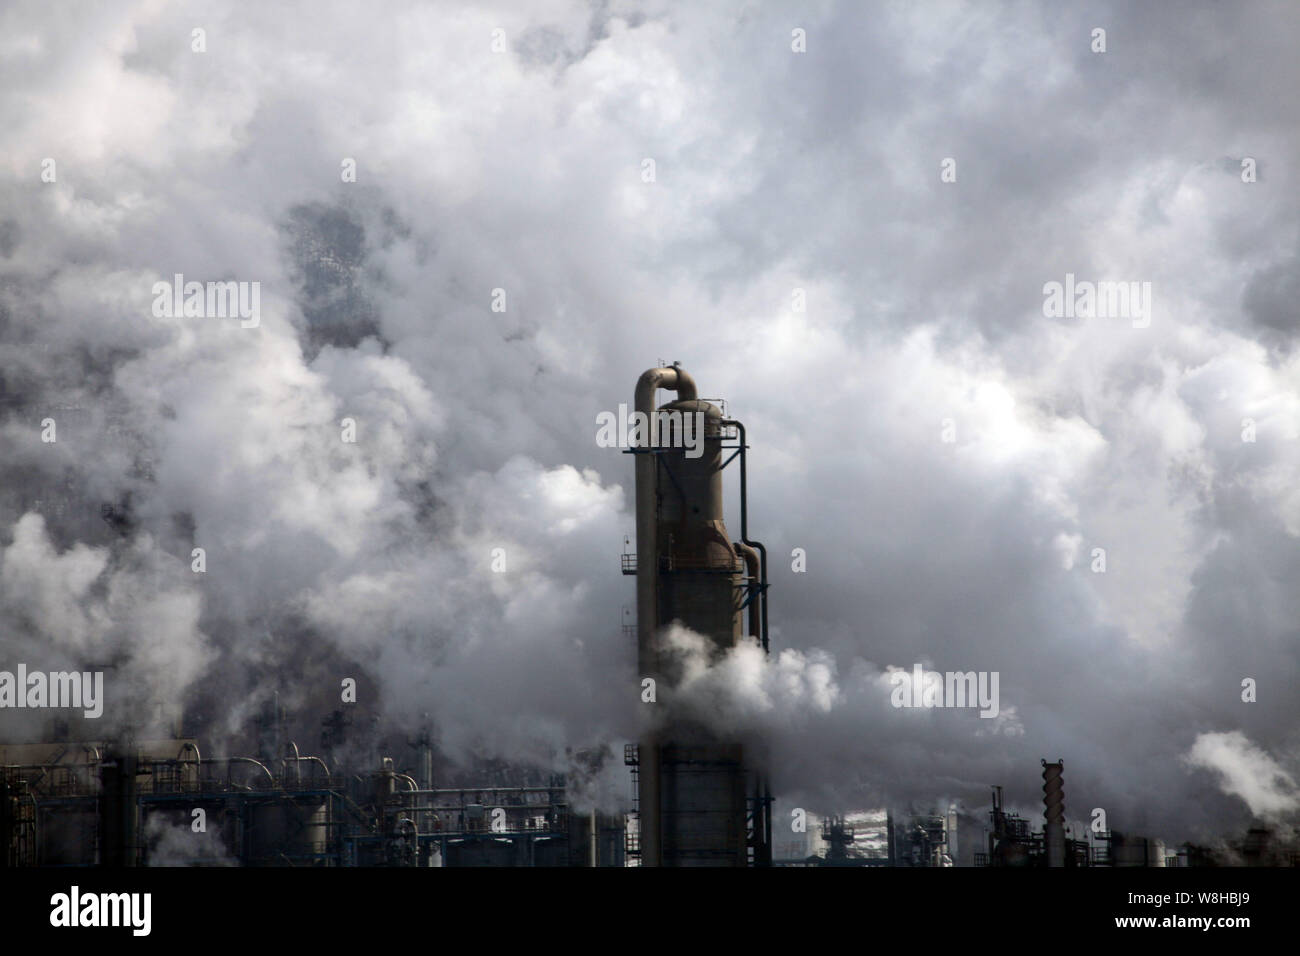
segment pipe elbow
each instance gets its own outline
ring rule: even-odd
[[[654,397],[656,389],[661,388],[677,392],[679,400],[696,400],[698,396],[697,387],[692,377],[684,370],[676,366],[649,368],[639,377],[635,392],[635,410],[648,413],[654,411]]]
[[[732,542],[736,554],[744,560],[749,576],[756,581],[760,578],[760,562],[758,552],[748,544],[743,542]]]

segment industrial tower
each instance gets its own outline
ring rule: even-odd
[[[731,739],[672,710],[672,689],[679,682],[675,657],[663,640],[665,630],[675,622],[709,638],[714,661],[745,639],[757,640],[767,651],[766,550],[748,537],[745,427],[724,417],[717,405],[699,399],[694,379],[676,365],[650,369],[641,375],[635,390],[635,411],[657,422],[630,450],[636,462],[636,553],[625,557],[624,572],[636,575],[639,679],[653,678],[661,701],[654,725],[629,758],[638,779],[639,851],[643,866],[726,866],[771,865],[771,800],[763,775],[756,772],[755,742]],[[741,541],[731,542],[723,521],[722,470],[739,456]],[[658,388],[677,392],[677,400],[655,409]],[[703,436],[687,430],[702,422]]]

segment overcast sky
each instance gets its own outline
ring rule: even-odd
[[[1067,811],[1077,821],[1102,806],[1112,827],[1178,840],[1237,832],[1256,817],[1293,822],[1300,800],[1300,442],[1299,15],[1291,3],[777,3],[241,4],[34,2],[0,11],[0,666],[58,667],[114,659],[111,723],[215,695],[213,734],[236,729],[271,687],[327,696],[357,666],[391,718],[431,712],[443,750],[561,766],[565,747],[618,746],[639,728],[634,648],[618,627],[636,596],[616,557],[633,528],[631,459],[596,443],[596,414],[630,402],[639,372],[675,360],[749,428],[751,530],[772,554],[772,663],[739,654],[697,688],[772,741],[774,790],[816,811],[952,798],[981,813],[992,783],[1041,821],[1040,758],[1064,758]],[[888,667],[999,672],[1001,716],[891,708]],[[154,315],[154,282],[258,281],[261,322]],[[1045,316],[1044,284],[1077,280],[1151,283],[1147,318]],[[205,548],[207,572],[191,571],[192,548]]]

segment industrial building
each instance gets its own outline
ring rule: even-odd
[[[975,853],[975,866],[1006,867],[1117,867],[1298,866],[1300,861],[1296,831],[1286,834],[1265,827],[1252,827],[1243,839],[1212,849],[1185,843],[1172,852],[1162,840],[1128,834],[1114,829],[1087,832],[1084,839],[1071,838],[1065,826],[1063,760],[1051,764],[1043,759],[1044,825],[1041,831],[1033,831],[1029,821],[1005,809],[1001,787],[994,787],[987,836],[987,852]]]
[[[680,704],[681,658],[666,635],[677,626],[702,636],[713,663],[746,641],[769,651],[767,549],[749,536],[746,429],[717,403],[701,399],[692,377],[676,364],[647,369],[634,386],[635,411],[648,426],[634,443],[636,541],[621,556],[621,572],[636,579],[635,624],[625,611],[624,637],[635,637],[637,676],[648,718],[642,739],[623,748],[633,790],[625,813],[575,808],[563,774],[513,785],[497,778],[437,787],[428,732],[411,742],[405,766],[388,756],[340,759],[334,748],[351,725],[339,711],[323,720],[322,753],[306,754],[285,734],[278,699],[257,746],[244,756],[204,756],[199,735],[180,733],[154,740],[92,739],[88,723],[77,718],[54,729],[58,742],[0,745],[0,866],[224,865],[338,867],[574,866],[733,867],[778,865],[864,867],[1031,867],[1297,865],[1296,836],[1256,827],[1238,844],[1214,850],[1188,845],[1170,853],[1161,841],[1111,831],[1072,836],[1066,826],[1063,762],[1042,761],[1044,820],[1041,831],[1004,806],[1001,787],[995,787],[985,835],[953,805],[918,812],[868,811],[827,816],[805,842],[788,841],[774,861],[772,806],[763,742],[717,731],[708,717]],[[740,537],[733,541],[724,523],[723,473],[736,462]],[[660,389],[677,396],[658,406]]]
[[[242,865],[247,866],[623,866],[626,827],[622,816],[572,810],[562,776],[541,787],[435,788],[395,769],[391,757],[366,773],[332,771],[320,757],[302,754],[292,742],[277,762],[248,757],[208,758],[192,740],[141,742],[130,748],[102,749],[99,745],[5,747],[0,789],[0,866]]]
[[[1254,826],[1241,838],[1212,849],[1187,843],[1172,849],[1161,840],[1109,829],[1073,836],[1065,818],[1064,761],[1042,762],[1044,801],[1043,825],[1036,830],[1031,821],[1006,808],[1002,786],[992,787],[992,806],[985,825],[950,804],[946,811],[898,812],[889,809],[825,815],[801,846],[807,855],[786,853],[777,862],[778,866],[886,867],[1076,868],[1191,867],[1245,866],[1300,867],[1300,831]]]
[[[661,704],[644,739],[624,748],[635,791],[630,815],[573,810],[561,776],[537,786],[434,787],[427,740],[413,766],[400,770],[388,756],[369,766],[304,753],[282,734],[280,710],[265,726],[255,755],[204,757],[196,735],[149,741],[95,740],[80,726],[55,743],[0,747],[0,864],[8,866],[131,866],[155,863],[266,866],[745,866],[771,863],[771,799],[759,761],[761,742],[728,738],[671,705],[678,676],[672,654],[661,642],[664,629],[677,624],[707,637],[716,656],[748,639],[767,647],[767,564],[765,547],[748,537],[745,429],[740,422],[723,418],[720,406],[700,399],[691,376],[675,365],[651,369],[635,385],[635,408],[657,424],[630,452],[635,455],[637,548],[623,557],[623,572],[636,576],[638,674],[657,683]],[[722,470],[738,460],[741,540],[731,542],[723,521]],[[322,747],[341,736],[347,721],[339,713],[325,720]],[[656,409],[659,388],[677,392],[677,400]]]
[[[957,866],[959,812],[954,805],[944,812],[910,813],[897,815],[891,810],[859,811],[841,815],[830,815],[821,820],[819,850],[806,861],[819,866],[863,867],[943,868]],[[782,861],[788,866],[793,861]]]

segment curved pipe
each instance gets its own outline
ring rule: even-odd
[[[733,426],[738,429],[740,458],[741,539],[744,544],[759,552],[760,560],[761,642],[765,652],[769,652],[767,591],[768,587],[767,572],[767,553],[764,545],[747,537],[747,486],[746,455],[747,443],[745,427],[741,422],[734,420],[724,420],[721,424],[725,426]]]
[[[229,765],[234,762],[247,763],[259,768],[262,772],[266,774],[268,781],[273,788],[275,784],[275,780],[274,776],[266,766],[256,759],[247,757],[230,757],[227,764],[229,771]]]
[[[227,783],[230,783],[230,765],[236,762],[252,764],[265,773],[273,788],[275,781],[273,774],[265,765],[253,758],[245,757],[230,757],[224,759],[227,766]],[[204,758],[200,763],[219,763],[223,762],[222,758]]]
[[[419,788],[415,781],[411,776],[401,773],[395,773],[394,776],[405,781],[409,784],[408,788],[408,792],[414,792]]]
[[[301,761],[313,762],[320,765],[325,774],[325,778],[327,782],[331,779],[331,773],[328,766],[320,757],[309,755],[297,758]]]
[[[697,387],[692,377],[677,365],[667,367],[651,368],[642,373],[638,380],[635,391],[635,410],[650,414],[655,410],[654,405],[655,391],[660,388],[678,392],[678,400],[694,400],[698,398]]]

